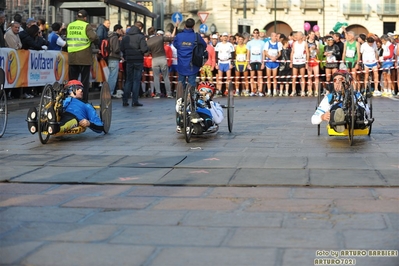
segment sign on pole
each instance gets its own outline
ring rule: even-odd
[[[179,23],[183,21],[183,15],[181,13],[177,12],[173,13],[171,18],[172,18],[173,23],[175,23],[179,22]]]
[[[202,33],[206,33],[208,30],[208,26],[205,24],[201,24],[199,28],[199,31]]]
[[[205,23],[209,15],[209,13],[207,12],[198,12],[197,14],[203,24]]]

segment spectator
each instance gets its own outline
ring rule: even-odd
[[[288,38],[284,38],[282,41],[282,46],[280,61],[279,72],[280,80],[279,78],[280,86],[280,92],[279,96],[284,96],[288,97],[289,95],[289,84],[291,79],[287,76],[291,76],[292,72],[290,65],[291,48],[290,47]],[[285,87],[285,90],[284,95],[283,92],[283,91]]]
[[[256,27],[253,31],[254,38],[247,43],[247,60],[250,62],[248,67],[250,71],[250,81],[251,91],[250,96],[264,96],[263,92],[263,73],[264,65],[262,61],[262,56],[264,45],[264,41],[259,38],[259,31]],[[257,77],[258,88],[256,88],[255,77]]]
[[[319,52],[319,48],[320,44],[317,40],[316,38],[317,38],[314,31],[309,31],[308,34],[307,43],[309,51],[308,73],[308,97],[312,97],[313,95],[313,83],[314,85],[314,96],[318,97],[319,75],[319,63],[317,59],[317,56]],[[314,83],[313,81],[314,78]]]
[[[267,92],[266,96],[271,98],[272,94],[271,92],[272,78],[273,80],[273,96],[276,97],[278,96],[277,91],[277,77],[279,65],[279,62],[276,62],[279,57],[280,57],[282,48],[282,44],[278,41],[276,33],[272,31],[271,36],[269,41],[265,42],[264,48],[262,52],[262,61],[265,62],[266,69],[267,83]]]
[[[327,43],[324,48],[324,54],[326,57],[326,64],[325,68],[326,76],[326,83],[330,82],[331,78],[331,75],[335,73],[338,69],[338,65],[339,63],[337,59],[337,57],[341,55],[340,49],[334,42],[334,40],[332,36],[327,36],[326,41],[327,39]]]
[[[22,48],[22,43],[20,39],[19,32],[20,27],[20,23],[14,21],[14,22],[11,23],[10,30],[9,30],[6,32],[4,37],[5,37],[6,46],[10,48],[15,49],[17,50]]]
[[[147,44],[149,51],[152,55],[152,67],[154,76],[154,80],[155,96],[152,98],[156,99],[160,98],[161,94],[160,87],[160,74],[162,74],[165,86],[166,93],[165,97],[173,98],[171,91],[170,84],[168,67],[166,55],[164,47],[164,41],[172,41],[173,37],[163,37],[164,31],[157,31],[155,36],[155,28],[151,26],[148,30],[149,35],[149,39],[147,40]]]
[[[301,97],[305,97],[305,71],[307,68],[309,60],[309,51],[308,46],[306,41],[304,41],[304,36],[302,32],[298,31],[296,34],[296,41],[292,45],[291,59],[290,68],[292,68],[292,90],[291,97],[296,96],[296,80],[299,74],[301,80],[300,84],[301,88]]]
[[[4,31],[3,28],[4,30],[5,19],[5,15],[3,11],[0,11],[0,47],[6,47],[5,39],[4,35]]]
[[[143,22],[138,21],[134,24],[123,38],[121,42],[121,50],[127,63],[126,64],[126,81],[124,89],[123,100],[123,106],[128,106],[128,97],[132,92],[132,106],[142,106],[143,104],[139,103],[138,100],[140,86],[140,82],[142,74],[143,66],[144,54],[148,52],[148,49],[144,34],[142,33],[143,27]]]
[[[44,40],[41,36],[41,32],[39,28],[36,24],[30,24],[30,26],[25,30],[21,32],[19,32],[19,36],[21,40],[22,45],[22,49],[24,49],[29,50],[27,49],[36,50],[47,50],[47,47]]]
[[[382,94],[378,89],[378,59],[379,59],[375,44],[375,41],[373,37],[367,37],[366,42],[362,44],[360,48],[360,52],[362,55],[362,59],[364,67],[364,84],[368,84],[369,74],[370,69],[373,73],[374,81],[374,91],[373,96],[381,96]]]
[[[208,59],[205,63],[204,66],[201,67],[200,72],[200,76],[202,81],[206,81],[206,78],[209,82],[213,83],[213,71],[215,68],[216,61],[215,58],[215,51],[214,47],[210,43],[210,39],[209,35],[205,35],[203,39],[207,43],[207,47],[206,49],[208,53]]]
[[[20,25],[19,32],[20,30],[20,32],[24,30],[22,22],[22,16],[20,14],[16,13],[14,16],[14,19],[13,17],[14,22],[18,22]],[[8,28],[7,31],[9,30]]]
[[[196,87],[196,78],[199,71],[200,67],[192,65],[191,60],[195,41],[197,37],[193,29],[195,22],[192,18],[188,18],[185,23],[185,27],[183,31],[177,34],[173,42],[173,44],[177,50],[178,66],[178,75],[179,73],[178,81],[182,83],[184,88],[187,80],[189,84]],[[202,45],[206,46],[205,41],[201,38],[199,38]]]
[[[39,27],[40,32],[41,30],[41,35],[44,39],[46,42],[46,46],[47,44],[47,38],[48,40],[47,33],[47,27],[46,22],[44,18],[40,18],[37,20],[37,24]]]
[[[178,78],[177,65],[178,64],[177,59],[177,49],[173,46],[172,42],[168,43],[168,44],[172,51],[172,55],[171,60],[172,58],[172,63],[169,68],[169,75],[171,83],[171,91],[174,92],[176,91],[177,82]],[[170,37],[172,36],[171,32],[165,32],[165,36]]]
[[[247,68],[248,64],[247,59],[247,47],[245,43],[244,42],[244,36],[238,34],[237,38],[238,42],[235,48],[236,59],[235,62],[235,96],[240,96],[240,84],[244,84],[245,85],[245,89],[243,89],[242,94],[245,96],[249,96],[248,70]],[[243,80],[239,81],[241,77]]]
[[[347,69],[351,74],[354,80],[354,85],[357,90],[360,91],[360,87],[358,82],[357,81],[357,77],[358,63],[360,59],[360,45],[355,39],[354,32],[349,30],[346,34],[346,36],[347,40],[344,45],[343,56],[344,62],[347,68]]]
[[[384,91],[382,92],[382,96],[385,97],[393,97],[392,92],[392,87],[391,70],[393,70],[394,62],[394,51],[395,47],[394,46],[390,41],[388,36],[384,34],[385,35],[382,35],[380,39],[381,39],[383,51],[383,55],[380,57],[380,61],[382,61],[382,65],[383,71],[382,76],[383,74],[383,87]]]
[[[115,26],[114,24],[113,32],[109,32],[108,35],[109,37],[110,53],[108,57],[108,64],[109,72],[108,82],[110,87],[111,95],[117,98],[122,98],[123,93],[122,90],[117,90],[117,92],[114,96],[114,93],[117,81],[119,70],[119,65],[121,58],[120,42],[122,39],[123,32],[122,31],[122,27],[120,24],[116,24]]]
[[[101,45],[102,41],[105,39],[107,39],[110,26],[110,21],[107,19],[97,28],[96,33],[99,39],[99,45]]]
[[[62,38],[59,34],[59,32],[61,28],[61,23],[57,22],[56,22],[52,24],[51,29],[52,27],[52,31],[50,34],[48,38],[49,46],[49,50],[55,50],[60,51],[65,45],[66,47],[66,41],[62,39]]]
[[[235,56],[235,49],[233,45],[228,41],[228,33],[224,32],[221,37],[222,41],[217,44],[215,48],[216,59],[218,60],[215,67],[218,69],[218,78],[216,94],[214,95],[221,95],[222,89],[222,85],[223,81],[222,79],[225,72],[226,74],[226,84],[230,83],[231,77],[231,70],[234,65],[232,61]],[[227,85],[226,86],[225,95],[227,95],[228,91]]]
[[[80,10],[77,15],[77,19],[73,22],[69,23],[67,30],[67,36],[69,71],[69,76],[70,80],[77,80],[81,75],[81,81],[83,85],[83,101],[88,102],[88,95],[90,84],[90,69],[93,63],[93,58],[92,54],[91,43],[98,44],[98,37],[91,26],[87,21],[88,13],[84,10]]]

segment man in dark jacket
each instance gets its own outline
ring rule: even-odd
[[[142,104],[138,102],[139,91],[143,66],[144,59],[144,55],[148,50],[148,49],[144,34],[142,32],[143,26],[143,22],[137,21],[130,29],[128,33],[122,39],[120,48],[126,61],[126,82],[124,88],[123,102],[123,106],[128,106],[128,97],[132,92],[132,106],[142,106]]]
[[[196,83],[195,81],[200,68],[196,66],[191,63],[192,55],[196,38],[196,34],[193,29],[195,22],[192,18],[187,19],[185,25],[185,29],[181,33],[177,34],[173,42],[174,47],[177,49],[178,66],[177,68],[179,76],[178,81],[185,84],[187,78],[189,84],[195,87]],[[206,47],[207,45],[203,39],[199,38],[200,42]]]

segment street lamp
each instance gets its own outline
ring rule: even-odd
[[[276,15],[276,0],[274,0],[274,32],[276,33],[277,32],[277,28]]]
[[[245,20],[246,18],[247,4],[247,0],[244,0],[243,13],[244,23],[243,28],[243,32],[246,32],[246,24]]]

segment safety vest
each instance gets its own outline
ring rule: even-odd
[[[91,44],[89,39],[86,34],[86,27],[88,23],[84,21],[80,20],[76,20],[68,25],[67,30],[67,36],[68,52],[76,52],[89,48]]]

